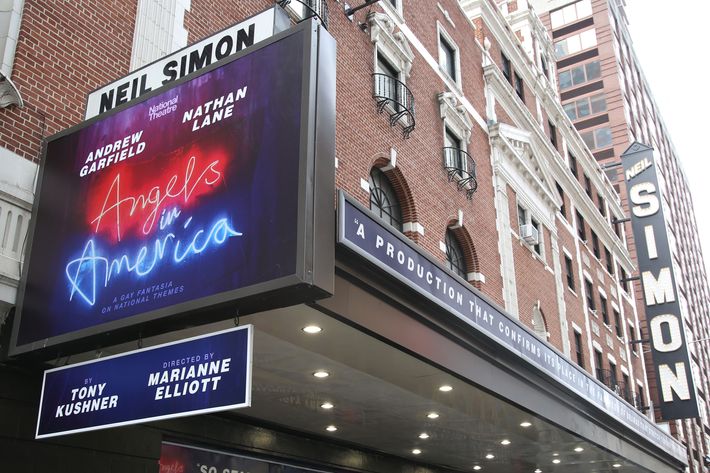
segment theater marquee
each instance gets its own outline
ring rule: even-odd
[[[663,419],[667,420],[698,417],[698,409],[690,363],[686,344],[684,326],[673,273],[672,258],[665,223],[653,149],[639,143],[634,143],[621,155],[631,208],[631,220],[637,252],[638,267],[643,287],[643,296],[651,349],[658,387],[658,397]]]
[[[33,217],[33,228],[13,336],[14,353],[46,348],[87,337],[128,338],[150,330],[163,332],[170,316],[191,316],[189,323],[204,323],[212,319],[320,298],[332,292],[333,274],[334,74],[334,40],[314,22],[307,22],[184,79],[167,89],[47,140]]]

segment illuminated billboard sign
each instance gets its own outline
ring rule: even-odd
[[[334,165],[334,40],[314,22],[305,23],[219,64],[166,90],[49,139],[41,171],[28,255],[13,336],[14,353],[49,347],[89,336],[124,338],[165,328],[170,316],[191,314],[190,323],[252,311],[310,300],[332,293],[334,243],[332,206]]]
[[[251,381],[253,326],[246,325],[219,332],[68,366],[47,370],[44,376],[35,438],[44,438],[163,419],[216,412],[251,406]]]
[[[672,259],[664,217],[653,149],[639,143],[634,143],[621,155],[630,204],[632,229],[636,245],[638,266],[643,288],[643,297],[651,350],[655,369],[659,403],[663,419],[667,420],[698,417],[698,409],[690,362],[687,350],[684,327],[673,274]]]
[[[181,49],[134,71],[127,75],[95,90],[87,96],[85,118],[89,119],[128,102],[231,55],[266,39],[290,26],[290,22],[285,12],[278,5],[227,28],[196,43]]]

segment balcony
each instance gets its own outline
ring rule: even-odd
[[[277,0],[276,3],[283,8],[291,5],[290,9],[300,17],[302,21],[312,17],[318,18],[323,26],[328,30],[328,6],[326,0]]]
[[[477,189],[477,184],[475,163],[470,155],[466,152],[458,148],[452,147],[443,147],[443,164],[448,177],[449,182],[456,181],[458,190],[465,190],[467,199],[470,200]]]
[[[408,138],[415,127],[415,114],[414,99],[413,95],[404,83],[395,78],[390,75],[381,73],[372,73],[373,81],[373,96],[377,103],[377,108],[379,113],[384,113],[386,109],[390,115],[390,126],[394,126],[401,122],[403,126],[403,135],[405,139]]]

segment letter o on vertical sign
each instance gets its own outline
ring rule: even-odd
[[[680,348],[683,342],[680,330],[681,330],[678,318],[672,314],[665,314],[654,317],[650,322],[650,326],[652,337],[653,346],[657,351],[664,352],[672,352]],[[662,331],[663,324],[667,324],[670,335],[670,342],[665,342]]]

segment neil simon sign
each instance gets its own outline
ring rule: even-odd
[[[333,260],[334,50],[333,40],[317,23],[309,21],[205,70],[202,74],[175,82],[175,86],[49,139],[39,180],[39,190],[34,209],[30,246],[18,308],[20,317],[13,334],[17,353],[111,332],[128,338],[126,327],[207,308],[214,317],[233,317],[236,311],[253,311],[324,296],[332,291]]]
[[[656,376],[661,413],[664,420],[698,417],[698,409],[690,362],[687,349],[684,326],[673,273],[672,259],[661,201],[653,149],[635,142],[621,155],[631,208],[631,220],[637,251],[638,265],[643,287],[643,295],[651,349]]]
[[[36,439],[168,418],[206,413],[251,406],[252,326],[248,325],[208,335],[51,370],[45,371],[36,434]]]

